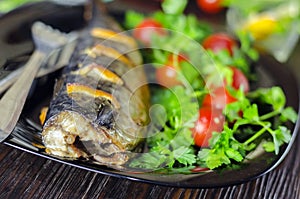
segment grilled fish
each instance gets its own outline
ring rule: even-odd
[[[142,141],[144,136],[144,127],[148,122],[148,117],[149,93],[145,74],[143,68],[141,67],[142,59],[137,49],[137,45],[134,39],[124,33],[115,21],[105,15],[101,15],[100,20],[95,20],[82,34],[68,66],[65,68],[61,77],[56,83],[52,100],[51,100],[42,132],[43,141],[46,148],[46,152],[52,155],[74,159],[81,158],[92,159],[101,164],[122,165],[128,160],[129,151],[135,150]]]

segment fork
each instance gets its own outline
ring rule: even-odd
[[[46,25],[41,22],[35,22],[32,27],[32,35],[34,43],[36,48],[29,60],[25,65],[22,73],[18,79],[3,96],[0,101],[0,142],[4,141],[11,133],[15,127],[22,111],[24,105],[32,83],[40,67],[55,50],[59,49],[66,45],[75,34],[65,34],[58,31]]]
[[[49,58],[49,59],[46,64],[42,65],[35,77],[38,78],[53,72],[60,69],[68,64],[70,58],[73,53],[74,50],[77,42],[76,36],[74,33],[74,37],[70,37],[70,41],[61,49],[56,51],[58,52],[54,54],[52,54]],[[15,83],[22,73],[24,67],[21,67],[16,70],[12,72],[4,78],[0,80],[0,94],[1,94],[5,91],[14,83]]]

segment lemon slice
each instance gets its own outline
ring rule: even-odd
[[[93,28],[91,31],[91,35],[96,38],[106,39],[117,42],[124,44],[131,47],[132,48],[137,48],[137,44],[133,38],[129,36],[107,29],[96,27],[98,28]]]
[[[81,94],[95,98],[105,99],[110,101],[113,105],[115,108],[119,109],[120,107],[120,105],[118,101],[110,94],[104,91],[92,88],[88,86],[76,83],[68,83],[66,86],[67,94],[70,95],[74,93]]]
[[[89,56],[93,58],[95,58],[102,55],[112,58],[121,62],[125,64],[130,67],[134,67],[134,65],[132,61],[124,55],[118,51],[116,49],[99,44],[98,44],[92,48],[90,48],[86,49],[84,53],[85,53]]]
[[[244,26],[243,30],[251,33],[251,34],[255,40],[263,40],[265,39],[275,32],[278,28],[278,21],[269,16],[260,16],[249,20],[249,22]]]
[[[77,70],[73,72],[73,74],[92,77],[98,80],[101,79],[111,82],[118,85],[123,85],[124,83],[122,79],[117,75],[111,71],[100,65],[95,63],[92,63]]]
[[[44,123],[47,115],[48,109],[48,107],[43,107],[41,110],[39,117],[40,123],[42,126]]]

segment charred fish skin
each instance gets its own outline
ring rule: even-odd
[[[64,70],[62,76],[57,82],[54,91],[53,98],[50,103],[45,123],[44,122],[42,134],[47,153],[57,156],[76,159],[81,157],[98,161],[101,164],[111,164],[120,165],[125,163],[128,159],[128,151],[133,150],[143,140],[144,134],[142,130],[148,121],[149,92],[146,83],[146,77],[141,66],[141,56],[137,50],[137,46],[133,38],[123,33],[116,22],[105,15],[101,15],[101,19],[94,22],[82,35],[74,52],[69,65]]]

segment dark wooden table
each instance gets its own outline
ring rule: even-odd
[[[168,187],[142,183],[99,174],[76,168],[36,156],[2,144],[0,144],[0,198],[100,198],[202,198],[218,198],[222,199],[231,198],[251,198],[255,199],[259,198],[274,199],[278,198],[287,199],[296,199],[300,198],[300,156],[298,153],[300,150],[300,136],[298,136],[290,152],[283,162],[276,169],[265,175],[247,183],[233,186],[211,189],[189,189]],[[300,78],[300,69],[298,65],[300,62],[300,46],[299,44],[288,63],[288,67]],[[140,6],[138,1],[127,1],[127,5],[132,2],[132,6]],[[153,9],[155,8],[155,4],[153,4]],[[218,18],[212,18],[213,21]],[[114,8],[115,5],[110,5]]]

